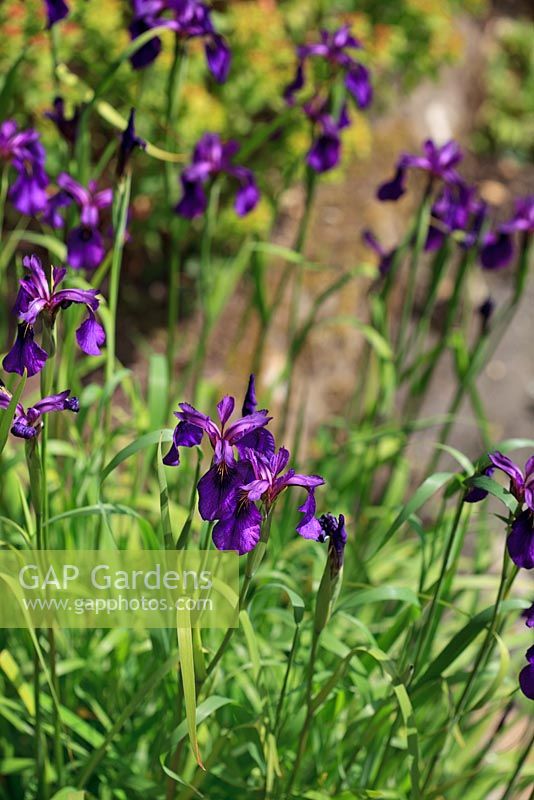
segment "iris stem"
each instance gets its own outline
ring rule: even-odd
[[[304,207],[293,250],[299,254],[303,253],[307,235],[317,187],[317,173],[307,165],[306,170]],[[299,315],[304,273],[304,261],[302,258],[296,266],[290,301],[288,333],[288,354],[293,353],[293,346],[298,326]],[[286,433],[292,396],[294,371],[290,356],[285,368],[286,382],[286,390],[280,425],[280,434],[283,439]]]
[[[296,625],[288,658],[284,677],[276,710],[273,731],[275,738],[279,733],[281,725],[281,716],[285,699],[289,678],[297,648],[300,632],[300,626]]]
[[[515,769],[509,781],[501,798],[501,800],[513,800],[512,792],[518,777],[523,767],[526,762],[531,750],[534,745],[534,728],[531,736],[525,747],[520,755]]]
[[[170,394],[174,368],[179,310],[180,282],[180,266],[181,262],[180,243],[183,228],[173,209],[173,181],[175,176],[174,166],[166,161],[164,170],[165,200],[169,217],[169,279],[168,302],[167,337],[166,357]],[[172,133],[176,117],[180,91],[187,69],[187,55],[179,37],[176,35],[174,45],[174,56],[168,76],[166,95],[165,138],[165,147],[168,151],[172,144]]]
[[[303,725],[300,731],[295,762],[286,789],[286,796],[290,798],[292,789],[298,773],[305,751],[311,723],[313,719],[312,693],[313,685],[313,679],[319,639],[319,635],[314,629],[308,665],[306,692],[306,713]]]
[[[108,302],[110,319],[107,334],[106,363],[106,385],[110,387],[113,377],[115,368],[116,348],[117,314],[121,270],[131,189],[131,175],[127,173],[117,186],[113,217],[115,234],[112,257]],[[105,429],[107,442],[110,434],[112,413],[112,398],[110,397],[106,412]]]

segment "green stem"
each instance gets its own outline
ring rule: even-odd
[[[281,716],[285,699],[289,678],[297,648],[300,631],[299,625],[296,625],[294,633],[290,652],[288,656],[286,669],[275,714],[275,718],[273,728],[274,735],[277,736],[280,730]]]
[[[115,368],[116,344],[117,312],[122,261],[131,188],[131,175],[127,173],[118,184],[114,206],[114,226],[115,236],[113,249],[108,300],[110,321],[107,333],[106,366],[105,372],[106,383],[109,387],[113,378]],[[105,425],[106,441],[109,437],[112,413],[111,397],[107,407]]]
[[[295,252],[299,254],[303,253],[317,186],[317,173],[308,166],[306,172],[305,198],[303,214],[301,219],[294,246]],[[304,260],[300,260],[296,266],[290,301],[288,335],[288,354],[293,353],[293,345],[298,323],[304,273]],[[286,432],[293,389],[293,371],[290,355],[285,367],[286,383],[286,389],[283,408],[281,416],[280,433],[282,440]]]
[[[524,765],[527,761],[527,759],[534,744],[534,728],[532,734],[532,735],[520,755],[515,769],[509,781],[501,798],[501,800],[513,800],[512,791],[513,791],[518,777]],[[533,798],[534,790],[530,797]]]
[[[303,725],[300,731],[295,762],[286,789],[286,796],[289,798],[301,764],[305,751],[311,723],[313,719],[312,694],[314,672],[318,646],[319,637],[314,630],[308,666],[306,693],[306,713]]]
[[[165,199],[169,220],[168,224],[169,242],[169,281],[166,358],[169,381],[169,389],[172,385],[172,378],[174,369],[179,311],[180,277],[180,266],[181,262],[180,253],[181,235],[183,228],[173,209],[173,183],[175,175],[173,164],[166,163],[164,172],[165,186]],[[165,147],[168,151],[172,145],[172,133],[176,117],[180,90],[187,70],[187,56],[180,39],[176,36],[174,44],[174,50],[173,59],[168,76],[166,93],[165,140]]]

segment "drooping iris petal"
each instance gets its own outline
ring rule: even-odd
[[[521,615],[525,618],[527,627],[534,628],[534,602],[527,610],[526,608]]]
[[[236,194],[234,207],[238,216],[245,216],[252,211],[257,205],[260,199],[260,192],[254,179],[250,173],[250,177],[241,185]]]
[[[29,174],[23,169],[19,170],[17,178],[9,190],[9,199],[17,210],[23,215],[32,216],[44,211],[47,205],[48,199],[46,192],[46,188],[48,184],[48,179],[43,170],[38,171],[34,168],[33,174]]]
[[[163,459],[163,463],[168,466],[178,466],[180,462],[179,447],[194,447],[201,443],[204,431],[198,426],[182,420],[175,428],[173,436],[173,443],[169,451]]]
[[[189,180],[182,175],[181,180],[183,192],[182,198],[175,207],[175,212],[187,219],[192,219],[203,214],[207,207],[207,197],[203,187],[202,182]]]
[[[133,68],[137,70],[142,69],[148,66],[157,58],[161,51],[162,47],[162,42],[159,37],[154,36],[130,57],[130,61]],[[132,39],[136,39],[142,34],[156,26],[157,22],[152,24],[141,18],[132,21],[129,27],[129,31]]]
[[[198,483],[199,505],[200,516],[205,520],[214,520],[229,516],[236,507],[236,501],[240,488],[247,483],[250,476],[250,466],[245,462],[236,462],[233,467],[213,465]]]
[[[480,487],[470,487],[466,493],[464,497],[464,502],[472,503],[476,503],[481,501],[488,496],[488,491],[483,489]],[[483,471],[482,475],[487,477],[491,477],[494,472],[494,466],[489,466]]]
[[[519,676],[519,682],[521,690],[528,699],[534,700],[534,645],[527,650],[525,657],[529,663],[522,669]]]
[[[97,228],[81,225],[72,229],[69,234],[67,240],[67,260],[70,266],[74,269],[80,269],[95,270],[101,263],[105,254],[105,250],[102,238]]]
[[[371,83],[369,70],[361,64],[356,63],[347,73],[345,79],[345,86],[355,99],[357,104],[360,109],[364,109],[368,107],[372,101],[373,96],[373,92]]]
[[[314,171],[321,173],[331,170],[339,163],[341,150],[341,142],[337,131],[332,130],[321,133],[314,141],[307,155],[307,162]]]
[[[106,338],[104,328],[97,321],[93,313],[91,311],[87,318],[76,331],[76,339],[81,350],[88,355],[96,356],[101,354],[100,348],[105,344]]]
[[[298,509],[303,515],[303,517],[296,526],[297,533],[307,539],[320,540],[323,534],[321,526],[315,516],[316,508],[316,503],[314,493],[314,489],[310,489],[304,502]]]
[[[220,550],[236,550],[240,556],[254,549],[260,539],[262,516],[254,504],[245,502],[239,506],[235,514],[218,521],[214,528],[212,536],[215,546]]]
[[[272,417],[269,417],[265,411],[258,411],[241,418],[230,425],[226,432],[225,437],[231,445],[237,444],[245,435],[259,428],[265,427],[271,421]]]
[[[512,524],[510,533],[507,539],[507,547],[510,557],[516,566],[523,569],[530,569],[534,568],[534,514],[529,510],[525,510],[518,516]]]
[[[509,233],[501,232],[496,233],[490,232],[485,237],[480,253],[480,261],[484,269],[491,270],[500,269],[508,266],[512,259],[514,254],[514,250],[512,238]]]
[[[39,373],[43,368],[48,358],[48,354],[34,340],[34,332],[32,327],[23,323],[18,326],[17,336],[14,344],[10,351],[3,359],[3,367],[6,372],[17,373],[22,376],[25,369],[29,377]]]
[[[402,166],[398,166],[394,176],[391,180],[381,184],[377,192],[377,198],[381,201],[396,201],[405,193],[406,189],[405,183],[406,177],[406,171]]]
[[[256,429],[245,435],[235,444],[240,458],[246,458],[246,451],[250,449],[269,457],[274,454],[276,447],[274,436],[267,428],[262,427]]]
[[[299,61],[297,65],[295,76],[293,80],[290,84],[288,84],[283,93],[284,100],[290,105],[293,105],[295,101],[295,94],[301,90],[305,86],[304,67],[302,61]]]

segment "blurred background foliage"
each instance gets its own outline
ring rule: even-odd
[[[215,25],[230,41],[233,59],[229,82],[218,86],[207,71],[201,42],[189,42],[187,64],[179,102],[177,124],[165,131],[166,80],[173,55],[172,36],[164,37],[162,54],[151,67],[136,73],[127,62],[120,67],[105,98],[123,116],[135,105],[139,134],[151,142],[182,154],[185,164],[197,139],[207,130],[241,140],[246,150],[245,163],[257,172],[263,197],[257,209],[243,220],[235,217],[231,202],[221,202],[216,239],[219,254],[233,254],[247,235],[269,236],[280,212],[280,195],[302,178],[305,153],[311,143],[308,122],[300,111],[288,111],[281,94],[295,72],[295,45],[311,37],[321,27],[333,28],[347,22],[364,45],[363,60],[372,69],[375,97],[370,113],[352,112],[353,125],[344,133],[342,164],[322,180],[334,183],[343,179],[348,162],[370,158],[377,119],[400,110],[409,92],[425,80],[437,78],[441,68],[459,62],[466,50],[465,31],[458,20],[468,14],[483,23],[492,12],[488,0],[314,0],[256,0],[213,3]],[[54,83],[42,0],[4,0],[0,5],[0,22],[7,34],[0,50],[0,70],[3,74],[17,59],[24,43],[30,39],[19,67],[8,113],[22,125],[35,124],[49,148],[47,167],[52,179],[69,166],[68,146],[58,147],[56,128],[44,115],[58,92],[65,98],[68,114],[82,101],[88,87],[95,87],[109,65],[128,45],[131,4],[126,0],[71,0],[71,15],[54,29],[58,58],[78,80]],[[534,137],[534,28],[508,19],[493,38],[485,75],[480,76],[485,95],[472,141],[476,150],[494,155],[510,152],[526,159],[532,152]],[[133,237],[126,269],[142,282],[166,279],[169,256],[168,213],[165,203],[163,164],[143,154],[136,155],[130,231]],[[92,154],[95,165],[118,134],[108,123],[94,114],[91,123]],[[194,276],[201,219],[188,228],[182,243],[184,282],[187,290],[188,275]],[[101,178],[102,183],[113,181],[113,158]],[[180,165],[176,165],[173,186],[178,201]],[[270,141],[264,132],[279,119],[280,124]]]

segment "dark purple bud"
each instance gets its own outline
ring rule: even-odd
[[[69,7],[64,0],[45,0],[45,3],[47,15],[47,27],[50,28],[59,21],[66,17],[69,12]]]
[[[485,499],[488,495],[488,491],[483,489],[479,487],[470,487],[466,493],[464,498],[464,502],[473,503],[479,502]],[[482,472],[482,476],[490,477],[493,475],[495,467],[490,465]]]
[[[331,514],[325,514],[319,518],[319,523],[323,532],[323,541],[328,539],[329,547],[329,556],[331,576],[333,577],[339,573],[343,564],[344,558],[344,552],[347,540],[347,534],[345,528],[345,518],[342,514],[337,518]]]
[[[148,66],[157,58],[161,51],[162,47],[162,43],[160,37],[154,37],[131,56],[130,61],[133,68],[137,70],[142,69]],[[131,39],[134,40],[142,34],[158,25],[158,20],[149,21],[142,18],[138,18],[133,20],[129,27]]]
[[[129,161],[131,155],[135,148],[146,149],[146,142],[136,135],[134,121],[135,113],[135,109],[132,107],[126,128],[123,132],[119,146],[116,173],[119,178],[123,176]]]
[[[331,170],[339,163],[341,150],[341,144],[338,132],[333,129],[322,133],[315,139],[307,156],[307,162],[312,169],[318,173],[322,173]]]
[[[81,111],[80,107],[76,106],[73,114],[70,118],[65,115],[65,106],[63,98],[58,96],[53,100],[54,110],[45,112],[45,116],[53,122],[63,137],[69,144],[74,145],[76,141]]]
[[[249,381],[247,389],[242,408],[242,416],[246,416],[250,415],[254,413],[257,407],[257,403],[255,385],[255,378],[254,374],[250,374]]]

